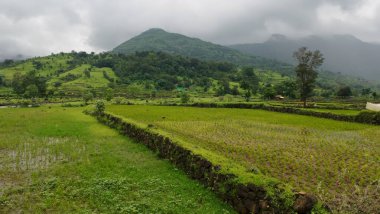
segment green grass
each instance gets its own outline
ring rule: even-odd
[[[90,77],[86,77],[83,71],[92,67],[88,64],[84,64],[73,69],[69,70],[69,61],[73,58],[66,54],[60,55],[59,53],[58,55],[42,57],[38,57],[26,60],[14,66],[9,67],[0,69],[0,75],[5,77],[5,78],[9,83],[16,72],[24,74],[35,69],[33,65],[33,61],[39,62],[43,65],[41,69],[36,70],[38,76],[43,76],[48,78],[47,85],[48,90],[60,90],[68,93],[81,94],[86,91],[90,89],[95,89],[104,88],[108,87],[108,83],[111,82],[103,76],[103,71],[106,72],[109,77],[117,80],[115,73],[109,68],[99,68],[93,67],[91,68]],[[76,79],[71,81],[65,81],[60,79],[70,74],[81,76]],[[5,94],[12,92],[11,88],[0,88],[0,94]],[[57,88],[53,84],[60,81],[63,84]],[[58,74],[57,71],[62,69],[63,73]]]
[[[109,77],[113,78],[116,80],[117,78],[114,72],[109,68],[99,68],[93,67],[91,68],[90,77],[86,77],[83,72],[87,69],[90,69],[91,65],[85,64],[73,69],[68,71],[62,74],[58,77],[51,78],[48,82],[49,88],[54,88],[54,83],[58,81],[62,81],[60,79],[70,74],[80,76],[76,79],[71,81],[64,81],[58,89],[68,91],[75,90],[84,91],[90,88],[104,88],[108,87],[109,80],[106,79],[103,75],[103,70],[107,73]]]
[[[3,87],[0,86],[0,94],[8,94],[12,93],[12,89],[11,88]]]
[[[152,124],[157,130],[161,130],[168,134],[172,137],[188,143],[193,150],[206,151],[214,160],[226,158],[233,163],[244,167],[247,172],[254,171],[260,171],[265,175],[279,179],[290,184],[298,190],[312,192],[336,207],[340,206],[345,197],[353,192],[357,194],[359,189],[364,191],[359,194],[364,194],[365,189],[380,178],[379,164],[380,160],[380,128],[376,126],[344,122],[305,116],[271,112],[259,110],[237,109],[224,109],[181,107],[149,106],[108,106],[107,111],[146,124]],[[350,203],[362,203],[356,198],[349,198]],[[368,201],[375,202],[376,196],[369,195]]]
[[[271,83],[272,84],[278,84],[285,80],[289,80],[290,78],[286,76],[281,75],[280,73],[268,70],[269,71],[264,71],[256,72],[256,74],[260,79],[261,84]]]
[[[2,69],[0,69],[0,74],[4,75],[7,80],[11,80],[13,77],[14,73],[19,72],[22,74],[28,73],[27,72],[35,69],[32,62],[35,61],[41,62],[43,64],[43,68],[39,70],[38,69],[38,74],[42,76],[47,76],[54,75],[57,70],[62,69],[66,69],[68,65],[68,61],[72,58],[68,55],[64,54],[65,55],[60,55],[43,57],[39,57],[26,60],[22,63],[18,64],[18,65]]]
[[[82,108],[41,107],[35,108],[0,109],[0,213],[234,213],[232,209],[221,201],[211,192],[196,182],[191,180],[182,172],[173,167],[169,162],[159,159],[142,145],[135,143],[112,130],[100,124],[92,117],[82,114]]]

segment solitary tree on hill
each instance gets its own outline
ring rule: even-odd
[[[295,70],[297,77],[297,83],[300,91],[301,101],[303,102],[303,106],[306,107],[307,98],[310,97],[315,86],[314,85],[316,79],[318,75],[317,68],[323,64],[324,58],[322,54],[319,50],[313,51],[308,50],[306,47],[300,47],[295,53],[294,51],[293,57],[299,62]]]

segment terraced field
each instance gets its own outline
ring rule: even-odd
[[[349,211],[356,212],[362,210],[370,213],[379,209],[376,205],[379,195],[380,164],[380,127],[376,126],[336,121],[305,116],[271,112],[259,110],[237,109],[224,109],[181,107],[147,106],[114,106],[107,107],[107,111],[149,126],[159,131],[163,131],[173,138],[190,143],[193,149],[202,149],[210,152],[216,156],[226,158],[230,161],[245,167],[246,171],[260,172],[266,175],[277,178],[290,184],[297,189],[314,193],[324,202],[328,204],[337,211]]]
[[[42,107],[38,108],[10,108],[0,109],[0,213],[235,213],[232,209],[221,201],[211,192],[196,182],[191,180],[183,173],[164,160],[160,160],[143,146],[133,142],[127,138],[121,136],[116,132],[100,124],[93,118],[83,114],[81,108]]]

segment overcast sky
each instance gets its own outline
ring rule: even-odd
[[[26,56],[47,55],[54,52],[77,50],[93,51],[97,52],[111,49],[120,43],[150,28],[156,27],[213,42],[223,44],[258,42],[264,41],[272,34],[278,33],[293,37],[299,37],[312,34],[351,34],[362,40],[372,42],[380,42],[380,0],[0,0],[0,59],[13,57],[19,53]]]

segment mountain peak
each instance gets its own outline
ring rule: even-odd
[[[219,60],[227,56],[233,58],[235,58],[241,55],[241,53],[235,50],[229,48],[214,44],[195,38],[188,37],[184,35],[173,33],[168,32],[160,28],[151,28],[125,42],[113,49],[113,52],[127,54],[132,54],[138,51],[159,51],[166,52],[172,54],[182,55],[190,57],[199,58],[204,59],[209,57],[209,60]]]
[[[338,40],[342,40],[342,39],[347,41],[354,42],[362,42],[361,40],[354,36],[350,34],[337,34],[332,36],[334,37],[334,38]]]
[[[146,34],[159,33],[169,33],[164,30],[160,28],[152,28],[150,29],[149,29],[143,32],[142,34]]]
[[[287,37],[285,35],[281,34],[272,34],[269,39],[269,41],[282,41],[287,39]]]

